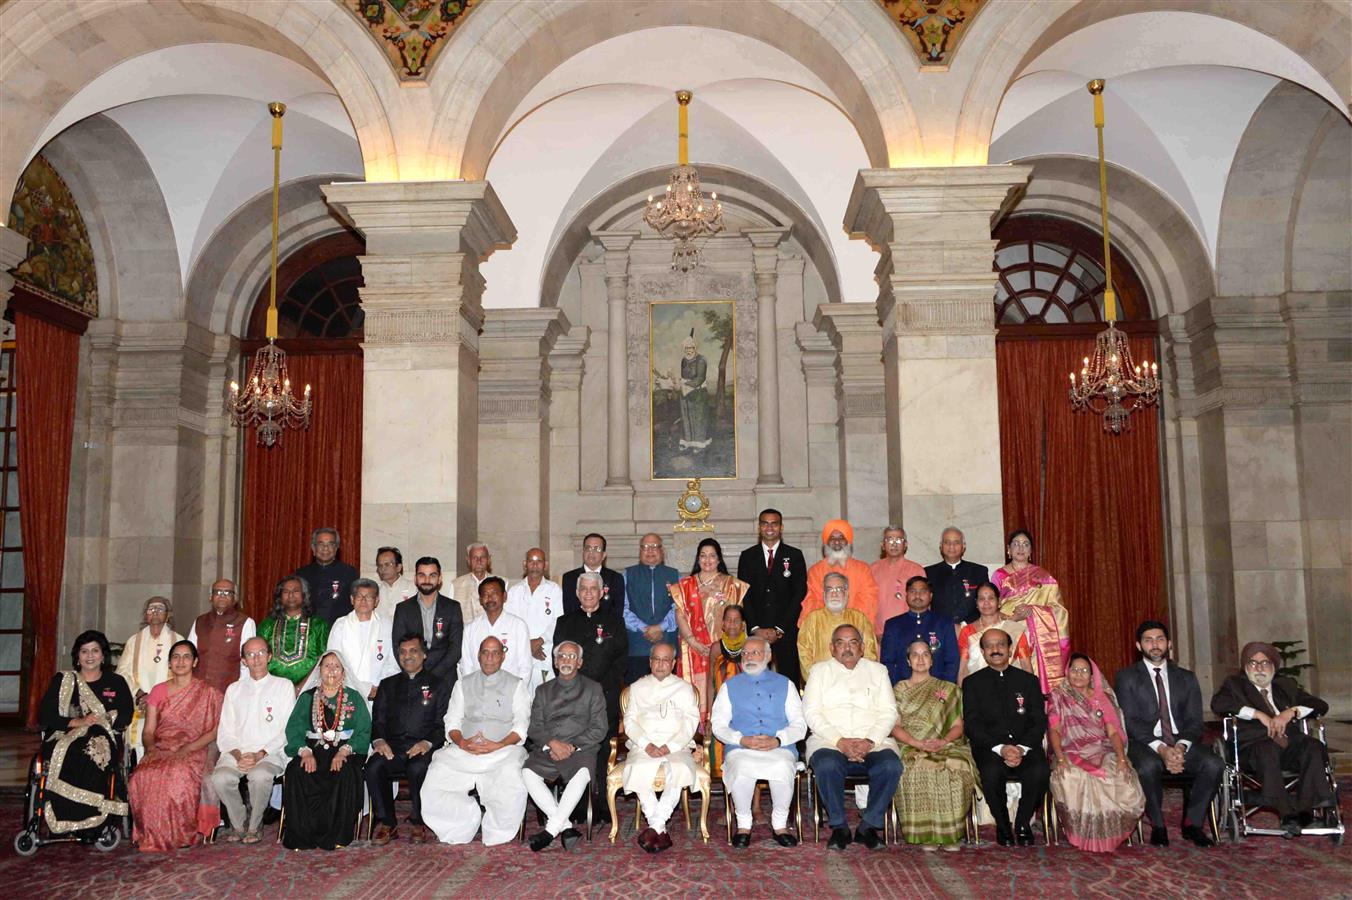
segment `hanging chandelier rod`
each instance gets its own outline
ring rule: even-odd
[[[1112,280],[1112,265],[1110,247],[1109,214],[1106,163],[1105,158],[1104,129],[1105,121],[1103,95],[1105,79],[1093,79],[1088,84],[1088,90],[1093,95],[1094,115],[1094,122],[1097,138],[1099,181],[1101,200],[1101,215],[1103,238],[1103,249],[1105,280],[1104,297],[1105,317],[1109,323],[1117,320],[1116,298]]]

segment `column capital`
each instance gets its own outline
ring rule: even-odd
[[[776,274],[779,257],[778,247],[789,236],[791,226],[745,229],[741,232],[751,244],[754,269],[756,276]]]
[[[951,233],[954,225],[969,226],[974,222],[988,239],[991,228],[1020,200],[1033,169],[1025,165],[989,165],[982,166],[864,169],[858,172],[846,209],[844,225],[851,237],[867,239],[876,250],[895,240],[902,240],[909,220],[943,218],[949,226],[939,235]]]
[[[561,389],[579,390],[583,374],[585,354],[590,345],[591,329],[587,326],[577,325],[562,334],[555,340],[547,360],[551,371],[551,383]]]
[[[486,259],[496,250],[509,248],[517,238],[516,228],[488,181],[439,181],[433,182],[342,182],[320,186],[329,204],[340,216],[365,236],[368,254],[387,256],[448,252],[473,254],[476,263]]]
[[[614,279],[627,277],[632,243],[641,235],[636,231],[593,231],[592,236],[603,246],[602,262],[604,266],[606,279],[609,283]],[[623,299],[620,297],[612,297],[611,299]]]
[[[826,335],[839,352],[837,366],[840,378],[839,390],[842,417],[882,416],[884,412],[884,371],[882,365],[882,331],[875,308],[871,304],[857,303],[820,304],[814,316],[813,325]]]

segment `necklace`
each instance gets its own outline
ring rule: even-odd
[[[706,580],[697,575],[697,583],[702,587],[706,587],[718,578],[721,573],[716,572],[707,580]]]
[[[272,638],[272,656],[285,665],[290,665],[305,659],[308,642],[309,620],[304,618],[290,619],[283,614],[273,631]],[[294,620],[297,624],[294,647],[290,652],[285,649],[287,643],[286,636],[290,625]]]
[[[326,747],[333,746],[342,732],[348,710],[345,691],[340,687],[333,699],[335,708],[333,723],[328,722],[328,709],[322,687],[316,690],[312,706],[312,730],[319,735],[320,741]]]

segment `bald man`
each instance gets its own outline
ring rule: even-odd
[[[561,586],[548,578],[548,560],[542,548],[534,547],[527,551],[522,565],[523,579],[510,586],[504,608],[505,612],[525,621],[530,640],[530,686],[532,691],[553,674],[552,654],[553,636],[557,619],[563,615],[563,596]]]

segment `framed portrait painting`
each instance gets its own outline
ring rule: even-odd
[[[733,300],[651,301],[650,305],[650,458],[652,479],[737,478],[735,309]]]

